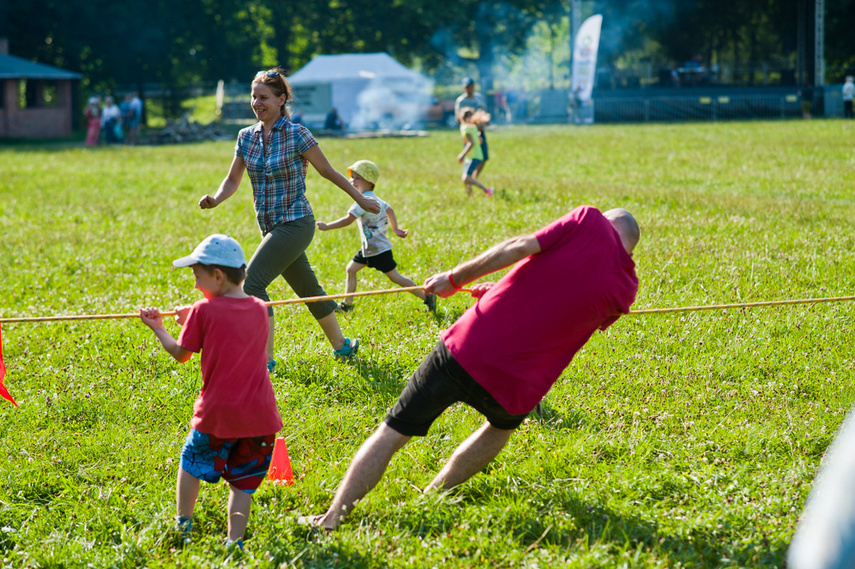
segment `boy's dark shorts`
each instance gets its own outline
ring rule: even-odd
[[[394,406],[385,417],[385,422],[396,431],[406,436],[425,436],[433,422],[439,417],[446,408],[457,402],[462,402],[472,407],[485,416],[493,427],[505,430],[515,430],[529,414],[511,415],[482,387],[472,378],[454,358],[441,340],[414,373]]]
[[[486,162],[489,158],[489,151],[487,142],[486,135],[482,129],[479,136],[479,143],[481,147],[483,156],[483,162]]]
[[[210,483],[216,483],[222,477],[234,487],[250,494],[254,492],[265,479],[271,460],[275,437],[275,433],[267,436],[223,439],[191,429],[181,453],[181,467],[188,473],[195,477]]]
[[[386,273],[395,269],[397,265],[393,257],[392,250],[390,249],[377,255],[366,257],[362,256],[362,250],[359,250],[352,260],[356,263],[363,264],[382,272]]]
[[[463,171],[464,176],[472,176],[476,173],[478,166],[483,162],[477,159],[471,158],[471,159],[465,159]]]

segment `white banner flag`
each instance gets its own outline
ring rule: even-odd
[[[587,18],[579,28],[574,42],[571,93],[578,101],[590,101],[594,84],[596,68],[596,62],[602,22],[602,16],[598,14]]]

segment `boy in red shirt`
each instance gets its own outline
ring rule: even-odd
[[[221,477],[229,482],[228,542],[242,548],[253,493],[265,478],[270,462],[276,433],[283,427],[266,364],[266,344],[268,333],[267,307],[262,300],[244,293],[242,286],[245,275],[246,261],[240,245],[228,235],[215,234],[208,237],[189,255],[173,262],[173,267],[191,267],[195,276],[195,286],[206,297],[190,306],[178,309],[177,320],[182,329],[177,342],[165,328],[157,308],[140,309],[141,320],[151,328],[167,352],[180,362],[188,362],[193,352],[201,351],[202,389],[195,403],[191,429],[182,452],[177,484],[177,526],[185,538],[189,537],[193,512],[202,480],[215,484]]]

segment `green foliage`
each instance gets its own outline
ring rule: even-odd
[[[354,363],[338,362],[305,307],[277,307],[277,392],[296,481],[294,487],[263,486],[256,495],[244,554],[231,557],[225,548],[226,485],[204,485],[196,511],[192,543],[182,547],[172,529],[176,465],[201,380],[198,357],[183,365],[172,361],[138,319],[3,325],[6,384],[21,406],[0,405],[0,564],[4,567],[676,567],[780,567],[820,458],[853,399],[852,305],[847,303],[625,317],[584,347],[544,402],[544,418],[527,420],[495,462],[451,494],[419,493],[457,444],[481,423],[476,413],[460,405],[443,414],[427,437],[414,440],[397,456],[381,482],[334,535],[321,535],[296,524],[297,515],[323,512],[357,448],[380,421],[411,373],[448,325],[472,303],[464,294],[442,300],[432,316],[412,294],[364,298],[340,321],[346,334],[360,337],[363,348]],[[401,272],[419,282],[511,235],[530,232],[579,204],[629,207],[641,222],[643,237],[635,255],[641,285],[636,309],[852,294],[855,272],[852,150],[841,143],[842,121],[674,125],[510,128],[494,131],[484,181],[498,188],[494,199],[465,198],[454,158],[460,143],[451,131],[410,139],[320,140],[327,157],[340,171],[360,157],[377,161],[382,173],[377,190],[412,235],[394,244]],[[0,148],[4,174],[0,182],[0,254],[6,263],[0,287],[2,317],[134,312],[145,304],[166,309],[198,299],[189,271],[169,268],[210,232],[229,232],[251,253],[259,241],[246,179],[236,195],[215,210],[200,211],[195,203],[224,178],[234,149],[231,141],[166,147],[105,148],[18,146]],[[308,254],[328,292],[343,290],[345,264],[359,245],[355,228],[317,233]],[[334,220],[350,205],[344,195],[312,171],[307,182],[317,220]],[[384,276],[368,269],[359,273],[359,290],[394,288]],[[270,287],[275,300],[293,296],[283,281]]]
[[[462,72],[479,76],[485,91],[493,87],[487,81],[500,75],[506,58],[523,54],[531,37],[553,43],[566,36],[567,3],[548,0],[461,0],[456,2],[347,0],[263,1],[250,3],[233,0],[126,0],[120,3],[103,0],[67,0],[63,2],[0,2],[0,37],[9,37],[12,54],[84,73],[83,92],[110,92],[119,86],[139,89],[153,84],[178,94],[189,84],[221,80],[245,81],[254,70],[280,64],[293,73],[317,54],[388,51],[404,64],[416,64],[442,81],[457,83]],[[798,12],[796,0],[584,0],[583,16],[599,13],[604,16],[599,61],[619,66],[664,59],[682,62],[700,54],[707,64],[770,62],[783,67],[795,67]],[[830,81],[841,81],[846,66],[852,67],[854,50],[852,28],[854,1],[826,2],[825,55]],[[554,67],[567,56],[552,54],[549,61]],[[178,112],[180,101],[174,101],[170,111]]]

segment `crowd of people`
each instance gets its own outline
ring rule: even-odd
[[[140,142],[140,128],[143,112],[143,102],[137,93],[125,95],[121,104],[117,104],[113,96],[106,96],[103,100],[97,96],[90,97],[84,110],[86,121],[86,129],[85,146],[96,146],[101,143],[108,144],[120,144],[135,145]]]

